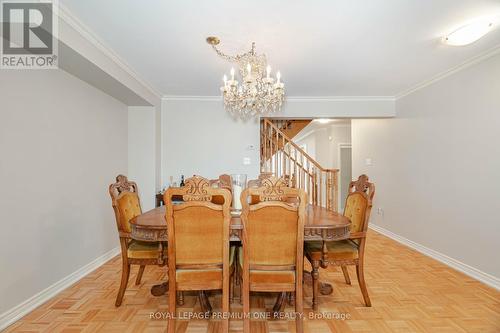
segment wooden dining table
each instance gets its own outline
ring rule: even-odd
[[[304,241],[322,240],[327,241],[335,241],[347,239],[350,234],[350,220],[346,217],[340,214],[319,206],[307,205],[306,212],[304,230]],[[165,218],[165,206],[160,206],[144,213],[134,218],[130,221],[131,225],[131,237],[136,240],[142,241],[161,242],[168,242],[168,237],[167,224]],[[239,214],[232,212],[232,216],[230,226],[230,241],[241,241],[242,232],[243,226]]]
[[[350,234],[350,227],[351,221],[346,217],[338,213],[319,206],[308,205],[306,209],[304,229],[304,241],[335,241],[347,239]],[[131,227],[131,238],[139,241],[160,242],[160,247],[167,244],[168,238],[167,224],[165,218],[165,206],[160,206],[135,217],[130,221]],[[233,211],[230,226],[230,241],[241,241],[243,227],[239,213]],[[154,296],[159,296],[165,294],[168,290],[168,282],[163,283],[152,287],[151,292]],[[320,283],[320,292],[324,295],[328,295],[332,293],[333,289],[331,285],[326,283]],[[163,264],[166,258],[159,258],[159,264]],[[277,302],[284,302],[282,298]],[[160,248],[158,252],[164,253]]]

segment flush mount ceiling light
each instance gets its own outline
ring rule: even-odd
[[[446,36],[443,41],[446,44],[454,46],[462,46],[470,44],[476,41],[488,33],[492,29],[494,24],[494,20],[490,19],[483,19],[463,26]]]
[[[319,119],[315,119],[315,121],[321,124],[326,124],[331,122],[332,120],[333,119],[329,119],[325,118],[326,119],[321,118]]]

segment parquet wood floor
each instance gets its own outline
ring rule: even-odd
[[[320,312],[348,316],[344,320],[337,318],[310,319],[312,293],[310,284],[305,285],[305,332],[311,333],[334,332],[427,332],[452,333],[467,332],[500,333],[500,292],[493,289],[417,252],[399,244],[371,230],[367,241],[366,278],[373,306],[369,308],[364,307],[361,294],[355,276],[354,268],[349,268],[353,286],[345,285],[340,269],[321,270],[321,280],[334,283],[333,295],[320,297]],[[167,297],[154,297],[150,295],[150,286],[166,278],[166,268],[147,267],[140,287],[133,284],[137,270],[132,271],[130,283],[121,308],[115,308],[114,303],[120,279],[121,259],[116,257],[8,328],[5,332],[115,332],[119,333],[134,332],[166,332],[167,320],[150,318],[151,313],[167,311]],[[295,332],[294,320],[257,320],[252,322],[252,332]],[[177,321],[177,333],[218,332],[219,324],[216,320],[198,320]],[[256,295],[252,300],[252,310],[270,310],[275,300],[274,296]],[[179,309],[186,312],[201,310],[195,295],[186,297],[185,305]],[[230,323],[230,332],[242,332],[242,321],[233,319]],[[210,298],[215,310],[221,307],[219,300],[216,294]],[[241,306],[236,302],[231,306],[234,313],[241,312]],[[286,310],[289,314],[294,309],[288,305]]]

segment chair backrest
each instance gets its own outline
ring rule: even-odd
[[[367,229],[372,206],[372,202],[375,192],[375,187],[373,183],[369,182],[369,177],[364,174],[359,176],[358,180],[350,182],[349,189],[344,210],[344,216],[348,217],[351,221],[351,233],[365,232]]]
[[[117,227],[120,232],[130,233],[131,229],[130,224],[130,220],[142,213],[138,192],[138,188],[136,183],[128,180],[126,176],[122,175],[118,175],[116,178],[116,182],[109,186],[109,192],[111,196],[113,209],[114,209]]]
[[[268,178],[273,177],[273,173],[265,172],[267,173],[261,173],[258,178],[259,179],[253,179],[248,181],[247,185],[249,188],[253,188],[262,186],[262,182],[263,180]],[[280,178],[285,181],[285,183],[287,187],[295,187],[293,186],[292,185],[291,178],[289,175],[285,175]],[[252,204],[256,204],[260,202],[259,195],[252,195],[250,203]],[[292,202],[297,201],[293,198],[283,198],[283,200],[288,202]]]
[[[221,188],[229,190],[231,194],[232,192],[232,187],[231,178],[230,176],[226,174],[221,174],[218,179],[213,180],[209,180],[211,187]],[[222,205],[224,202],[224,198],[220,196],[214,195],[212,198],[212,202],[216,204]]]
[[[209,180],[199,176],[195,176],[185,181],[185,186],[181,188],[169,188],[164,195],[164,200],[166,207],[166,216],[169,246],[169,270],[171,265],[173,269],[183,266],[192,266],[215,265],[220,266],[229,259],[229,233],[231,194],[227,189],[210,187]],[[184,202],[177,204],[172,204],[172,196],[182,196]],[[223,198],[223,204],[216,204],[211,201],[215,195]]]
[[[248,188],[241,194],[242,210],[244,263],[248,263],[250,268],[255,267],[268,267],[271,271],[273,266],[290,267],[287,269],[294,269],[302,262],[303,250],[303,236],[306,201],[306,196],[304,190],[287,187],[287,182],[281,178],[270,177],[262,180],[262,186],[257,188]],[[284,201],[289,198],[298,198],[298,204],[291,204]],[[260,202],[253,204],[250,199],[257,196]]]

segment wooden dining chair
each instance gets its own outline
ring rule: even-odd
[[[139,268],[135,283],[136,285],[140,284],[146,265],[165,265],[167,262],[167,247],[162,242],[144,242],[131,239],[130,234],[131,231],[130,220],[142,213],[138,192],[138,188],[136,183],[128,180],[126,176],[122,175],[118,175],[115,182],[109,186],[109,191],[111,198],[120,240],[122,263],[122,272],[121,281],[115,304],[117,307],[121,305],[127,286],[129,278],[131,265],[139,265]]]
[[[228,332],[229,294],[230,267],[235,258],[230,254],[229,234],[231,195],[227,189],[211,187],[208,180],[199,176],[195,176],[185,181],[185,186],[181,188],[169,188],[164,195],[169,245],[169,309],[170,317],[168,327],[169,332],[175,332],[176,298],[177,291],[206,290],[215,290],[222,289],[222,312],[227,315],[222,318],[222,332]],[[183,202],[173,205],[172,196],[182,196]],[[213,196],[223,197],[223,204],[212,203]]]
[[[247,188],[241,195],[242,206],[243,242],[243,250],[239,258],[239,262],[242,267],[242,289],[244,320],[244,333],[250,333],[250,292],[295,292],[295,311],[299,314],[303,314],[302,286],[303,264],[303,245],[306,198],[305,192],[300,189],[288,188],[285,180],[281,178],[270,177],[262,180],[262,186],[257,188]],[[296,331],[299,333],[303,332],[303,322],[302,317],[296,316]],[[298,204],[290,204],[284,200],[288,198],[298,198]],[[253,196],[259,196],[259,203],[253,204],[248,201]]]
[[[313,293],[313,306],[314,310],[318,310],[318,302],[317,298],[319,289],[319,267],[325,268],[329,265],[340,266],[347,284],[351,284],[349,274],[347,268],[348,265],[355,265],[358,281],[366,306],[370,307],[371,303],[365,281],[364,274],[364,257],[368,224],[372,206],[372,202],[375,192],[375,187],[373,183],[369,182],[368,176],[363,174],[355,181],[350,182],[349,189],[344,210],[344,216],[348,217],[351,221],[350,232],[350,239],[339,241],[311,241],[305,243],[305,255],[312,265]]]

